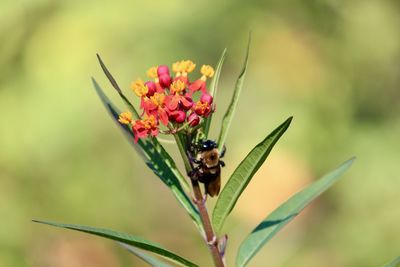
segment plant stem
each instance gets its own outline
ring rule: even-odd
[[[207,245],[209,246],[214,261],[215,267],[224,267],[225,265],[221,254],[218,247],[218,240],[214,232],[208,213],[207,208],[205,204],[205,200],[203,197],[198,180],[191,178],[192,185],[194,194],[194,201],[199,211],[200,216],[205,232]]]
[[[193,177],[190,177],[191,182],[194,196],[194,203],[197,207],[201,220],[204,230],[205,236],[205,240],[208,245],[214,261],[215,267],[225,267],[225,265],[222,254],[220,252],[218,246],[218,239],[213,229],[206,205],[206,200],[201,191],[199,182],[197,178],[197,174],[194,174]],[[191,173],[194,167],[187,150],[184,146],[178,134],[174,134],[175,139],[184,162],[185,168],[188,174]]]

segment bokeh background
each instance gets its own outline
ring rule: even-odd
[[[305,185],[353,155],[358,157],[356,163],[340,182],[321,197],[268,244],[248,266],[379,266],[398,255],[400,250],[399,174],[400,152],[400,2],[395,0],[359,1],[355,0],[245,1],[45,1],[1,0],[0,8],[0,267],[30,266],[34,267],[95,266],[145,266],[140,261],[110,241],[74,232],[52,228],[32,223],[33,218],[105,227],[138,235],[157,242],[204,266],[211,266],[211,259],[194,226],[164,185],[149,171],[111,120],[93,90],[89,77],[94,76],[112,99],[122,108],[122,104],[100,70],[94,53],[99,52],[111,71],[130,97],[129,84],[153,65],[169,64],[182,59],[191,59],[197,63],[215,65],[223,48],[228,47],[228,58],[223,68],[212,135],[216,139],[221,118],[229,100],[242,63],[249,29],[253,32],[249,69],[237,114],[227,141],[226,167],[223,171],[224,182],[240,161],[254,145],[291,114],[295,120],[252,181],[225,227],[230,234],[227,259],[231,265],[240,241],[276,206]],[[175,154],[174,146],[165,145]]]

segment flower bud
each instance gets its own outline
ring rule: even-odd
[[[160,78],[161,75],[165,75],[165,74],[169,76],[170,76],[170,74],[168,66],[164,65],[162,65],[157,68],[157,73]]]
[[[172,81],[170,75],[168,74],[163,74],[159,76],[159,81],[160,85],[164,88],[168,88],[170,85]]]
[[[199,124],[200,120],[200,118],[196,113],[192,112],[188,117],[187,121],[188,121],[190,126],[193,127],[197,126]]]
[[[171,114],[175,122],[179,123],[183,123],[185,121],[186,117],[186,113],[183,111],[180,110],[176,111]]]
[[[212,104],[213,101],[213,97],[211,95],[207,93],[203,93],[200,99],[201,102],[205,103]]]
[[[147,86],[148,90],[147,96],[149,96],[147,97],[153,96],[156,91],[156,87],[155,83],[151,81],[148,81],[144,84]]]

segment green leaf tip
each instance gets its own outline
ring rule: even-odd
[[[34,222],[53,226],[73,230],[83,232],[90,234],[95,235],[116,241],[125,244],[139,248],[147,251],[152,252],[166,258],[182,266],[195,267],[199,266],[185,259],[180,256],[173,253],[157,244],[139,237],[102,228],[98,228],[87,226],[68,224],[59,223],[39,220],[31,220]]]
[[[103,71],[106,76],[109,80],[112,85],[118,93],[122,93],[122,91],[116,81],[108,70],[101,58],[99,54],[97,53],[96,52],[96,56]]]
[[[217,92],[219,83],[220,76],[222,69],[222,67],[226,57],[227,49],[225,48],[222,53],[218,62],[216,66],[215,73],[210,85],[210,90],[209,92],[213,99],[214,104],[216,101]],[[206,118],[205,119],[203,124],[204,128],[204,134],[207,139],[208,137],[209,131],[212,119],[213,113],[209,113],[211,114]]]
[[[102,69],[104,73],[108,79],[113,88],[117,91],[121,98],[132,113],[135,119],[139,119],[139,114],[136,109],[128,99],[123,93],[121,89],[116,81],[105,65],[99,54],[97,53],[96,55]]]
[[[245,189],[255,174],[267,158],[274,146],[290,125],[293,117],[289,117],[271,133],[252,149],[235,170],[224,187],[218,199],[212,214],[212,221],[216,232],[219,233],[227,217],[233,209],[242,193]]]
[[[241,244],[236,259],[236,266],[241,267],[246,266],[248,263],[265,244],[275,236],[280,230],[300,213],[307,205],[333,185],[346,170],[351,166],[355,159],[355,157],[353,157],[343,163],[337,168],[330,172],[295,194],[271,213],[249,234]]]
[[[238,102],[242,89],[244,82],[245,76],[247,71],[249,55],[251,40],[251,33],[249,33],[248,43],[247,46],[245,58],[242,69],[237,79],[234,92],[232,96],[231,101],[226,111],[221,124],[221,127],[217,143],[219,148],[217,149],[222,150],[231,124],[233,119],[234,114],[236,110]]]

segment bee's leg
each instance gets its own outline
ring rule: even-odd
[[[201,160],[199,160],[193,157],[191,153],[188,153],[189,160],[194,163],[196,164],[200,164],[201,162]]]
[[[226,146],[224,145],[220,154],[220,158],[224,157],[226,150]]]
[[[189,172],[186,174],[192,179],[196,179],[197,181],[197,175],[196,175],[199,171],[200,170],[200,166],[198,166],[194,168]]]
[[[202,161],[195,158],[190,159],[193,160],[191,161],[197,164],[200,164]]]
[[[225,167],[225,162],[221,160],[220,159],[219,164],[223,167]]]
[[[192,153],[194,153],[197,148],[197,146],[190,141],[189,144],[190,144],[189,147],[189,151]]]

